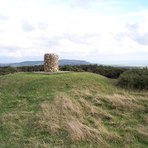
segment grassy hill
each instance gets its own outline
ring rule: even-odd
[[[71,73],[65,73],[49,75],[30,73],[19,73],[2,76],[0,76],[0,147],[5,148],[18,147],[37,148],[44,147],[42,148],[55,147],[108,147],[148,147],[148,92],[142,91],[138,92],[130,90],[126,90],[116,87],[115,80],[111,80],[99,75],[90,73]]]

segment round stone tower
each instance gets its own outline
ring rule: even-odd
[[[58,61],[59,58],[57,54],[51,53],[50,54],[46,53],[44,56],[44,71],[47,72],[57,72],[59,70],[59,66]]]

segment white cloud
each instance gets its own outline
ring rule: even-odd
[[[61,58],[65,58],[82,59],[98,62],[99,64],[99,60],[104,59],[114,61],[116,58],[116,61],[121,60],[130,60],[129,55],[140,55],[139,59],[147,54],[148,56],[148,49],[147,51],[148,41],[148,21],[147,15],[148,9],[142,10],[139,9],[138,13],[133,12],[119,13],[115,14],[109,9],[110,11],[107,15],[100,6],[107,4],[106,9],[108,8],[116,9],[118,4],[116,0],[108,1],[96,0],[93,2],[89,0],[85,1],[85,6],[83,1],[71,0],[67,3],[64,1],[42,0],[14,0],[13,2],[9,0],[0,1],[0,17],[1,21],[0,26],[0,52],[1,50],[0,57],[22,57],[22,61],[26,57],[37,57],[42,58],[45,52],[57,52]],[[132,60],[136,60],[138,56],[133,56]],[[99,6],[100,10],[95,9]],[[142,52],[144,54],[142,57]]]

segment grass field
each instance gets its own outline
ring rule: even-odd
[[[111,80],[99,75],[90,73],[74,73],[65,73],[49,75],[30,73],[19,73],[2,76],[0,76],[0,148],[37,148],[60,147],[99,147],[103,148],[110,147],[116,147],[144,148],[148,147],[148,92],[144,91],[135,91],[122,89],[116,86],[116,80]]]

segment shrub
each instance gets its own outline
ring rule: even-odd
[[[18,70],[16,68],[8,66],[4,67],[0,67],[0,75],[3,75],[16,72]]]
[[[128,70],[128,68],[122,67],[118,67],[106,66],[94,64],[93,65],[89,64],[91,65],[69,65],[59,66],[59,70],[63,71],[67,71],[82,72],[90,72],[102,75],[109,78],[115,79],[119,77],[123,72]],[[1,76],[3,74],[7,74],[12,73],[13,70],[18,72],[29,72],[40,71],[44,71],[44,66],[42,65],[37,65],[33,66],[28,66],[14,67],[16,68],[12,67],[0,67],[0,72]]]
[[[40,71],[44,71],[44,66],[42,65],[37,65],[33,66],[25,66],[17,67],[17,70],[20,72],[27,72]]]
[[[148,68],[145,68],[141,69],[134,69],[126,71],[122,74],[121,75],[118,80],[118,85],[122,87],[135,89],[139,89],[142,90],[140,89],[148,90]]]
[[[102,75],[106,77],[115,79],[119,77],[121,73],[122,73],[127,70],[128,70],[128,68],[120,67],[105,66],[101,65],[93,64],[95,65],[79,65],[75,66],[71,65],[60,66],[60,70],[65,71],[72,71],[83,72],[81,71],[96,73]]]

